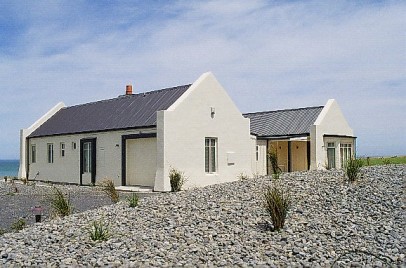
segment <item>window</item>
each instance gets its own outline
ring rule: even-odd
[[[76,148],[76,142],[72,142],[72,150],[75,150]]]
[[[33,144],[31,146],[31,163],[36,163],[36,146],[37,145]]]
[[[205,172],[208,173],[213,173],[217,171],[217,138],[205,138]]]
[[[91,142],[87,142],[83,143],[83,172],[86,173],[90,173],[91,171],[91,148],[92,150],[91,146]]]
[[[47,153],[48,163],[52,163],[54,162],[54,158],[53,145],[52,143],[48,143],[47,146]]]
[[[327,145],[327,169],[330,169],[335,168],[335,143],[333,142],[328,142]]]
[[[256,161],[260,160],[259,159],[259,145],[256,145]]]
[[[60,143],[60,153],[61,157],[64,157],[65,155],[65,143]]]
[[[350,143],[341,143],[340,146],[341,165],[343,167],[345,167],[349,159],[351,159],[352,155],[352,144]]]

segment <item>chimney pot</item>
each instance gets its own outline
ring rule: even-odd
[[[132,95],[133,93],[132,89],[132,85],[126,85],[126,95]]]

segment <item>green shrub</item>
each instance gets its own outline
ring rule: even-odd
[[[187,179],[184,174],[185,173],[174,168],[171,168],[169,172],[170,183],[172,192],[177,192],[181,190],[183,186]]]
[[[390,165],[391,163],[390,159],[383,159],[383,164],[386,165]]]
[[[89,229],[89,233],[90,237],[93,241],[104,241],[108,240],[109,236],[109,230],[108,225],[107,225],[102,221],[93,221]]]
[[[278,164],[278,160],[277,151],[275,150],[271,150],[268,152],[268,156],[272,169],[272,175],[274,179],[279,179],[280,174],[282,171]]]
[[[24,219],[20,219],[18,220],[11,225],[11,229],[15,231],[16,232],[21,230],[25,228],[26,226],[26,221]]]
[[[108,195],[109,197],[113,203],[117,203],[119,200],[119,194],[117,190],[115,188],[114,182],[111,180],[104,180],[101,184],[102,189],[104,193],[106,193],[107,197]]]
[[[350,158],[347,162],[345,166],[345,172],[349,180],[349,181],[354,182],[358,177],[360,173],[363,163],[362,159],[352,158]]]
[[[0,229],[0,236],[6,233],[6,230],[5,230],[1,228]]]
[[[275,231],[277,231],[283,228],[288,211],[290,208],[292,203],[290,193],[285,190],[280,186],[274,185],[275,186],[270,186],[265,190],[264,195],[264,207],[271,217],[271,220]]]
[[[129,206],[129,207],[133,208],[137,206],[139,201],[139,198],[137,194],[135,193],[134,193],[131,195],[132,196],[128,198]]]
[[[62,192],[62,191],[54,186],[54,193],[51,197],[50,204],[51,202],[51,208],[54,213],[59,216],[63,217],[69,215],[73,212],[73,208],[70,201],[70,197],[69,194],[67,199]]]

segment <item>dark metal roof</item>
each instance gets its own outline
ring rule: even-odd
[[[243,116],[250,119],[250,125],[251,133],[260,137],[274,137],[281,136],[281,137],[310,134],[310,128],[315,122],[323,107],[322,105],[317,107],[311,107],[294,109],[260,112],[243,114]]]
[[[120,96],[116,98],[63,108],[34,131],[29,137],[35,137],[57,135],[79,133],[113,130],[145,127],[156,126],[156,112],[160,110],[165,110],[171,106],[191,85],[185,85],[138,94]]]

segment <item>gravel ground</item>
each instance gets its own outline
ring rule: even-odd
[[[10,231],[11,225],[21,218],[28,224],[35,224],[35,218],[31,209],[36,206],[41,206],[43,209],[42,221],[52,219],[52,213],[49,208],[50,198],[54,192],[52,185],[38,182],[32,182],[28,185],[24,185],[19,181],[15,182],[15,187],[11,184],[9,179],[8,183],[0,182],[0,202],[1,206],[0,215],[0,230]],[[91,187],[71,185],[54,185],[60,189],[67,195],[69,195],[71,203],[74,209],[73,213],[79,213],[88,210],[112,204],[110,198],[103,193],[99,187]],[[124,192],[120,192],[121,199],[125,199],[132,194]],[[142,193],[138,193],[140,198],[152,194]],[[16,186],[17,192],[14,191]]]
[[[365,267],[395,266],[406,267],[405,204],[405,178],[406,164],[363,168],[363,177],[354,183],[345,182],[341,171],[315,171],[284,174],[278,182],[272,182],[267,178],[245,180],[175,193],[162,194],[143,198],[137,208],[129,208],[126,201],[47,222],[36,224],[17,233],[7,233],[0,237],[0,264],[7,266],[112,266],[133,266],[137,267],[154,266],[256,266],[329,267],[335,262],[336,267]],[[262,207],[262,193],[266,187],[276,183],[280,184],[289,189],[292,195],[293,203],[283,230],[279,232],[270,231],[269,217]],[[111,237],[105,242],[93,242],[88,235],[89,224],[94,220],[100,220],[109,225]]]

